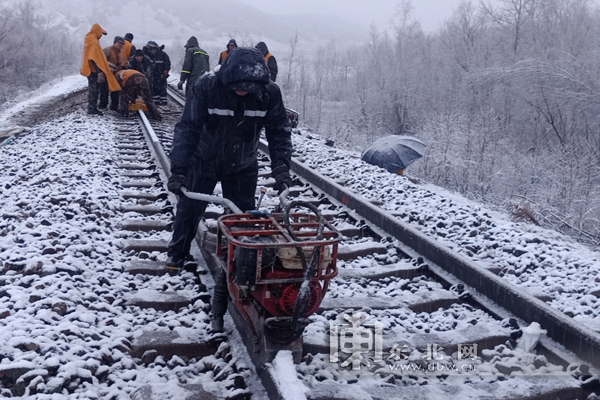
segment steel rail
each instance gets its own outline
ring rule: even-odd
[[[138,117],[143,133],[145,139],[149,146],[153,156],[161,167],[159,173],[162,181],[166,183],[170,174],[170,162],[168,156],[158,138],[144,112],[139,109]],[[261,366],[251,350],[252,343],[246,343],[247,335],[240,334],[247,347],[257,375],[271,400],[278,400],[283,398],[278,386],[270,372],[267,366]],[[241,331],[245,324],[245,320],[236,314],[237,309],[229,302],[228,308],[238,330]],[[208,201],[220,199],[214,196],[204,195],[188,192],[191,197],[199,200]],[[212,272],[216,269],[215,259],[206,258],[211,256],[201,248],[203,254]],[[169,200],[176,208],[177,202],[177,197],[173,193],[169,193]],[[174,90],[169,90],[169,95],[181,105],[184,101],[175,97],[177,93],[173,94]],[[233,203],[230,202],[224,205],[235,207],[231,209],[237,209]]]
[[[364,218],[372,225],[392,236],[444,271],[452,275],[495,304],[528,323],[537,322],[547,331],[547,336],[596,367],[600,369],[600,334],[579,324],[572,319],[521,289],[506,281],[469,259],[372,204],[365,199],[351,192],[297,160],[292,158],[292,171],[330,196],[351,209]],[[268,143],[262,139],[259,144],[259,149],[268,155]]]
[[[351,192],[297,160],[292,159],[292,171],[330,196],[353,210],[371,224],[392,236],[427,259],[469,286],[488,299],[528,323],[537,322],[547,331],[547,336],[598,368],[600,368],[600,336],[594,331],[574,322],[572,319],[514,285],[506,281],[467,258],[461,255],[372,204],[365,199]],[[262,138],[259,149],[268,154],[268,145]]]

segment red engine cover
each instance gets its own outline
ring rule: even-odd
[[[279,304],[288,315],[292,315],[294,309],[301,284],[297,283],[295,284],[290,284],[286,286],[280,299],[279,300]],[[310,282],[310,292],[309,299],[304,316],[305,317],[312,314],[317,311],[321,301],[321,285],[317,282]]]
[[[274,316],[288,316],[292,315],[296,302],[301,283],[289,283],[287,284],[272,284],[260,285],[256,290],[252,292],[254,297],[259,301],[262,306]],[[305,312],[304,317],[311,315],[318,309],[324,295],[321,285],[316,281],[310,282],[310,293],[307,308]],[[263,278],[264,280],[275,279],[302,278],[303,274],[301,270],[274,269],[266,272]]]

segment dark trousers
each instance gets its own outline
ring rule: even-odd
[[[100,102],[98,107],[103,109],[107,108],[108,104],[109,92],[108,82],[104,81],[99,84],[100,92]],[[120,91],[114,91],[110,93],[110,109],[116,111],[118,110],[119,100]]]
[[[185,196],[179,196],[177,208],[173,226],[173,235],[168,250],[168,255],[178,258],[185,258],[189,253],[191,243],[195,236],[199,222],[207,206],[206,202],[189,199]],[[241,173],[224,175],[220,179],[224,197],[230,200],[243,211],[253,210],[255,206],[255,195],[258,171],[258,170]],[[190,184],[188,188],[192,191],[211,195],[219,179],[202,172],[202,165],[190,171],[187,177]]]
[[[206,202],[189,199],[185,196],[179,196],[176,214],[173,227],[173,235],[168,250],[168,255],[181,259],[189,254],[191,243],[195,236],[199,222],[207,206]],[[234,174],[223,175],[220,180],[223,191],[223,197],[230,200],[243,211],[253,210],[255,206],[255,197],[258,173],[258,169],[251,171]],[[203,166],[196,158],[193,165],[199,166],[188,174],[189,189],[194,192],[212,194],[218,180],[211,174],[203,173]],[[212,311],[214,316],[221,316],[225,314],[227,308],[228,292],[226,278],[224,271],[219,271],[215,280],[216,282],[212,302]]]
[[[188,78],[186,81],[185,93],[187,99],[187,97],[191,91],[192,87],[197,80],[197,77],[193,78]]]
[[[162,105],[167,105],[167,79],[162,77],[161,73],[154,71],[149,79],[151,80],[150,85],[151,90],[153,98],[156,104]]]
[[[97,106],[99,94],[100,90],[98,80],[98,72],[92,72],[88,77],[88,102],[87,113],[93,113],[98,111]]]

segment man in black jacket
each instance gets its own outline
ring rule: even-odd
[[[268,67],[269,71],[269,76],[272,81],[275,82],[278,73],[278,69],[277,62],[275,58],[269,51],[267,46],[264,42],[260,42],[254,47],[259,49],[263,56]]]
[[[151,74],[148,69],[151,67],[151,61],[148,56],[144,54],[143,50],[139,49],[136,49],[133,56],[129,59],[127,67],[129,69],[134,69],[144,74],[148,78]]]
[[[228,49],[223,51],[220,54],[218,63],[219,65],[223,64],[223,63],[227,57],[230,51],[237,47],[237,43],[234,39],[230,39],[226,47]]]
[[[170,58],[164,50],[164,45],[159,47],[157,43],[150,40],[144,48],[145,55],[147,55],[151,62],[150,68],[148,70],[149,74],[148,78],[150,82],[150,86],[155,104],[160,105],[167,105],[167,80],[171,66]]]
[[[269,73],[262,55],[258,50],[250,48],[237,48],[232,50],[218,72],[205,74],[191,87],[181,116],[175,127],[173,145],[169,155],[171,163],[171,176],[168,183],[168,190],[181,195],[181,187],[185,186],[193,192],[212,194],[217,182],[221,182],[224,197],[229,199],[243,211],[254,209],[258,172],[257,151],[261,131],[264,126],[269,146],[272,174],[276,181],[276,190],[292,185],[289,171],[292,149],[291,132],[279,87],[269,80]],[[206,203],[180,196],[173,227],[173,236],[169,246],[166,268],[178,270],[182,269],[201,217],[206,207]]]
[[[185,46],[186,51],[185,54],[180,79],[177,86],[179,90],[183,90],[183,85],[187,79],[186,90],[186,97],[189,92],[191,87],[197,79],[209,70],[209,55],[204,50],[200,48],[197,39],[193,36],[188,39],[188,40]]]

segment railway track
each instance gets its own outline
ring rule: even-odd
[[[122,308],[123,316],[107,311],[113,324],[130,323],[129,313],[146,324],[132,326],[112,345],[117,351],[105,355],[89,380],[107,386],[102,398],[121,398],[119,373],[145,376],[148,382],[129,395],[132,399],[187,398],[261,399],[265,398],[356,399],[458,398],[467,399],[592,399],[598,389],[597,370],[599,364],[597,335],[542,302],[519,291],[496,276],[431,239],[298,161],[294,159],[292,196],[317,205],[325,217],[344,235],[338,254],[339,274],[304,333],[301,358],[294,367],[284,354],[271,365],[253,365],[254,354],[245,350],[254,340],[233,313],[226,318],[226,334],[212,334],[209,330],[209,298],[214,283],[209,271],[218,265],[213,252],[216,239],[216,220],[223,212],[222,206],[209,206],[197,237],[199,246],[192,248],[197,264],[191,263],[178,275],[169,275],[163,267],[176,198],[164,189],[169,170],[166,160],[181,101],[171,97],[168,107],[163,109],[164,121],[150,124],[142,113],[137,121],[115,118],[117,136],[115,162],[108,174],[119,173],[120,214],[109,219],[99,211],[95,222],[120,220],[118,230],[123,268],[104,268],[95,279],[109,280],[117,274],[123,279],[116,288],[106,283],[103,296],[114,300],[108,309]],[[21,374],[5,382],[13,395],[35,394],[35,377]],[[272,187],[266,154],[260,160],[259,186]],[[62,390],[72,391],[86,382],[85,373],[62,384]],[[268,209],[279,201],[271,189],[262,204]],[[179,384],[157,383],[174,374]],[[46,388],[55,376],[51,372],[44,380]],[[3,267],[18,271],[14,263]]]
[[[447,249],[299,162],[295,161],[292,170],[296,175],[296,186],[292,192],[295,197],[318,205],[328,218],[345,236],[339,250],[340,275],[331,286],[327,296],[304,333],[303,360],[296,368],[302,383],[310,389],[309,398],[326,398],[332,393],[338,393],[337,398],[350,398],[363,389],[362,385],[351,386],[363,376],[373,379],[373,393],[365,392],[364,396],[379,397],[387,396],[404,398],[425,392],[434,395],[437,390],[459,392],[464,396],[485,397],[492,387],[506,398],[586,398],[594,386],[593,380],[581,385],[592,373],[598,362],[598,341],[597,336],[532,296],[528,296],[472,262]],[[217,265],[214,255],[216,220],[222,210],[217,206],[207,213],[198,235],[201,252],[213,271]],[[364,342],[369,351],[355,347],[360,343],[340,336],[340,330],[362,321],[359,331],[381,336],[380,344]],[[281,387],[272,376],[256,366],[271,397],[281,396]],[[169,134],[154,139],[156,156],[162,160],[170,145]],[[268,159],[265,155],[261,167],[259,185],[270,186]],[[343,361],[351,354],[359,359],[352,371]],[[540,335],[528,325],[538,321],[547,334]],[[273,207],[278,201],[275,195],[266,200],[266,207]],[[261,142],[261,149],[266,153],[266,144]],[[528,337],[534,342],[527,348]],[[350,352],[342,347],[352,345]]]

